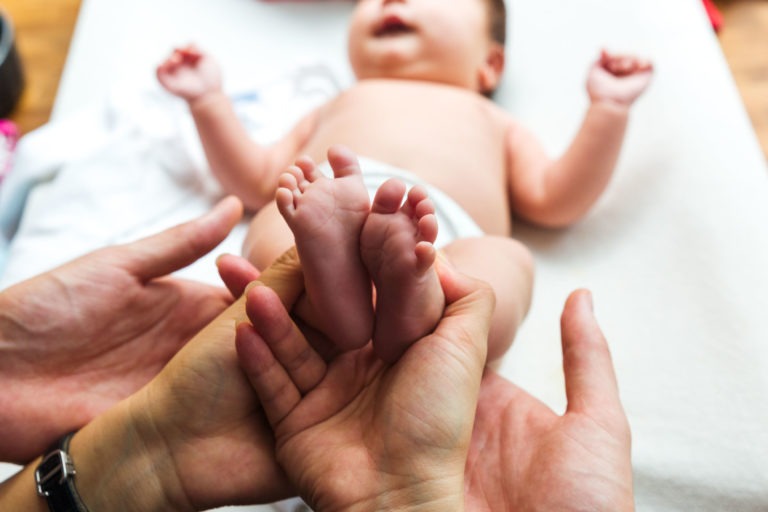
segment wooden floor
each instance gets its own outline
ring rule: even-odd
[[[17,48],[24,66],[26,86],[20,102],[11,118],[24,134],[48,121],[69,46],[81,0],[3,0],[0,4],[10,17],[15,27]]]
[[[743,100],[748,111],[764,153],[768,159],[768,0],[716,0],[725,20],[724,25],[719,34],[720,42],[738,86]]]
[[[11,117],[25,133],[45,123],[49,118],[81,0],[3,0],[2,6],[10,15],[16,27],[18,48],[25,66],[27,86],[19,106]],[[735,78],[765,154],[768,159],[768,0],[715,0],[725,19],[725,25],[720,34],[720,42]]]

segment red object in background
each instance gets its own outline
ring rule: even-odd
[[[11,169],[12,162],[14,151],[19,135],[18,129],[11,121],[4,119],[0,119],[0,182],[2,182],[3,178]]]
[[[723,16],[711,0],[703,0],[704,6],[707,13],[709,17],[713,27],[715,31],[719,31],[723,24]]]

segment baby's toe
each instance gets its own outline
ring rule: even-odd
[[[417,223],[420,240],[433,244],[437,238],[438,230],[438,225],[436,216],[433,214],[428,214],[420,217]]]
[[[393,214],[399,209],[404,195],[406,187],[404,183],[396,179],[390,179],[380,186],[375,195],[371,208],[371,213],[388,214]]]

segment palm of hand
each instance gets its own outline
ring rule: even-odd
[[[419,341],[392,367],[377,359],[370,345],[358,350],[344,353],[326,363],[309,346],[303,334],[292,322],[274,294],[263,287],[250,291],[248,299],[248,315],[256,329],[242,326],[238,331],[237,345],[240,361],[257,392],[275,434],[277,460],[305,499],[320,510],[357,506],[364,510],[393,507],[400,489],[410,497],[424,490],[417,503],[456,498],[455,493],[460,490],[481,371],[485,358],[485,345],[492,302],[490,293],[485,287],[451,304],[435,333]],[[469,313],[473,308],[482,310],[478,321]],[[435,482],[445,487],[435,494]],[[476,320],[467,326],[467,316]],[[447,288],[449,301],[453,292]]]
[[[326,507],[368,502],[372,504],[384,499],[388,490],[398,487],[396,483],[399,477],[405,485],[418,485],[418,475],[423,472],[423,461],[434,463],[436,457],[444,458],[432,478],[460,477],[463,464],[461,443],[467,443],[467,433],[460,430],[470,422],[465,420],[454,426],[441,422],[433,401],[424,399],[438,385],[446,393],[458,384],[443,373],[440,383],[429,382],[430,390],[417,394],[412,392],[417,384],[408,370],[395,367],[387,367],[367,348],[344,354],[332,362],[325,377],[275,428],[278,461],[285,468],[299,468],[294,483],[298,489],[312,489],[307,499],[322,511]],[[408,475],[413,475],[414,482],[408,481]],[[459,413],[462,404],[455,404]]]
[[[123,253],[110,249],[105,249],[57,269],[56,274],[46,274],[26,282],[24,287],[11,287],[0,294],[0,311],[14,311],[13,325],[29,327],[21,332],[12,333],[15,353],[12,360],[0,360],[0,375],[14,384],[13,400],[7,407],[35,409],[27,413],[37,416],[48,414],[38,432],[31,432],[28,425],[20,425],[17,440],[21,438],[19,460],[43,451],[54,437],[83,425],[99,413],[135,391],[151,379],[189,338],[232,301],[224,290],[205,285],[166,278],[144,282],[129,272]]]
[[[466,468],[466,503],[469,510],[604,511],[633,510],[629,448],[629,430],[623,415],[609,413],[600,418],[584,412],[571,412],[559,416],[523,390],[492,374],[486,376],[483,382],[475,427]]]
[[[325,378],[281,421],[275,425],[276,449],[277,459],[284,468],[300,468],[292,478],[297,488],[311,489],[312,496],[306,497],[314,504],[338,503],[340,499],[356,502],[371,499],[368,495],[349,495],[349,482],[364,480],[368,485],[356,487],[355,491],[377,484],[380,469],[372,463],[376,458],[367,452],[379,448],[369,445],[370,434],[375,430],[379,412],[370,410],[368,405],[380,386],[380,378],[376,375],[382,371],[382,367],[370,358],[370,352],[360,350],[340,356],[329,368]],[[334,390],[335,385],[344,390],[343,395]]]

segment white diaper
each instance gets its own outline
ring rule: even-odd
[[[438,225],[438,236],[434,246],[440,248],[458,239],[482,236],[484,233],[467,212],[446,194],[437,188],[425,182],[413,174],[390,165],[366,157],[358,157],[363,174],[364,182],[366,186],[371,200],[380,186],[390,178],[396,178],[405,183],[409,189],[416,185],[420,185],[426,188],[430,197],[434,204]],[[332,177],[332,170],[326,161],[321,167],[322,172],[327,176]]]

